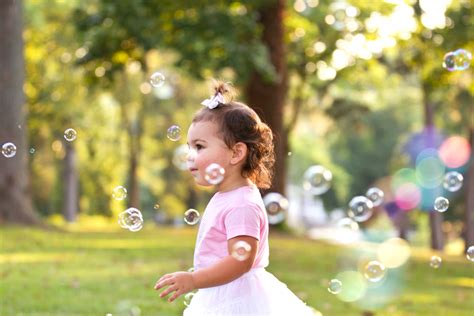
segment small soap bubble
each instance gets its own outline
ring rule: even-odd
[[[184,295],[184,305],[188,307],[191,303],[191,301],[193,298],[195,294],[194,292],[190,292]]]
[[[359,229],[359,224],[350,218],[344,217],[346,218],[341,218],[337,223],[337,227],[344,229],[353,230],[355,231]]]
[[[384,192],[380,189],[376,187],[371,187],[366,193],[366,197],[370,200],[372,201],[374,207],[380,206],[383,202],[384,196]]]
[[[472,54],[468,51],[463,49],[459,49],[453,52],[449,52],[444,56],[443,63],[443,67],[449,71],[454,71],[456,70],[461,71],[466,70],[470,66],[472,59]]]
[[[342,288],[342,283],[340,280],[336,279],[333,279],[329,281],[328,287],[328,291],[333,294],[338,294],[341,292]]]
[[[446,174],[443,181],[443,186],[447,191],[454,192],[458,191],[462,186],[463,184],[463,175],[455,171],[452,171],[447,173]]]
[[[36,152],[35,148],[30,148],[29,152],[31,153],[29,154],[34,154]]]
[[[430,258],[430,263],[429,263],[432,268],[436,269],[440,267],[442,262],[442,261],[441,257],[435,255]]]
[[[373,282],[377,282],[383,279],[385,275],[386,271],[386,269],[384,265],[377,261],[370,261],[365,265],[364,270],[364,276],[368,281]]]
[[[437,197],[434,202],[434,209],[439,212],[445,212],[449,207],[449,201],[447,198],[443,197]]]
[[[172,141],[178,141],[181,137],[181,130],[179,126],[177,125],[173,125],[169,127],[167,131],[167,137]]]
[[[247,259],[250,255],[251,250],[251,246],[246,242],[242,240],[240,240],[233,244],[231,251],[231,254],[236,260],[243,261]]]
[[[183,170],[187,170],[187,162],[188,158],[189,150],[188,146],[186,144],[182,144],[176,148],[173,155],[173,159],[172,161],[175,166],[179,169],[185,171]]]
[[[350,202],[349,203],[349,209],[348,213],[349,217],[358,222],[362,222],[368,219],[372,215],[373,209],[373,204],[371,200],[364,196],[357,196],[353,198],[352,198]]]
[[[73,128],[69,128],[64,131],[64,138],[68,141],[70,142],[75,140],[77,136],[77,133]]]
[[[332,173],[327,169],[319,165],[315,165],[308,168],[305,172],[303,176],[304,180],[303,185],[304,189],[315,195],[320,195],[327,192],[331,186],[332,177]]]
[[[443,61],[443,67],[449,71],[453,71],[456,70],[456,65],[455,60],[456,56],[455,56],[454,52],[449,52],[444,56]]]
[[[191,273],[195,271],[194,267],[192,267],[187,270],[187,271]]]
[[[115,200],[124,200],[127,196],[127,191],[125,187],[121,186],[118,186],[113,189],[112,196]]]
[[[184,214],[184,221],[189,225],[193,225],[197,224],[200,218],[200,215],[198,211],[194,209],[188,209]]]
[[[281,222],[285,219],[287,211],[288,211],[289,203],[285,197],[279,193],[275,192],[270,192],[263,197],[263,201],[267,212],[268,218],[269,223],[273,225],[277,224]]]
[[[13,143],[9,142],[5,143],[4,143],[2,147],[2,154],[7,158],[11,158],[15,156],[16,154],[17,149],[15,145]]]
[[[212,163],[206,168],[205,173],[205,180],[209,183],[213,185],[216,185],[222,182],[224,178],[225,171],[223,167],[216,163]]]
[[[160,207],[161,206],[157,203],[156,203],[153,208],[156,210],[158,210]]]
[[[470,246],[467,250],[466,253],[466,257],[469,261],[474,262],[474,246]]]
[[[123,212],[118,215],[118,222],[121,227],[124,228],[128,229],[133,232],[140,230],[143,226],[143,217],[141,213],[138,209],[134,208],[129,208]]]
[[[165,76],[162,73],[158,72],[154,72],[150,77],[150,81],[149,81],[152,86],[156,88],[159,87],[160,87],[164,84],[165,80]]]

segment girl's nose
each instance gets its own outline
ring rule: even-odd
[[[188,163],[190,161],[194,161],[197,154],[196,150],[192,149],[190,149],[187,154],[187,159]]]

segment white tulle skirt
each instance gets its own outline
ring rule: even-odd
[[[287,288],[285,284],[281,282],[274,276],[263,268],[257,268],[251,270],[237,279],[224,285],[205,289],[201,289],[196,292],[190,304],[184,311],[183,316],[229,316],[246,315],[251,316],[272,315],[292,315],[305,316],[322,315],[309,307]]]

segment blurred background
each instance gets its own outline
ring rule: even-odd
[[[192,249],[196,226],[182,220],[185,210],[194,209],[201,213],[214,191],[197,187],[183,165],[186,154],[186,133],[193,115],[210,94],[209,79],[217,78],[233,82],[240,92],[238,99],[252,106],[271,127],[276,137],[276,172],[272,188],[262,193],[273,220],[271,230],[278,246],[284,245],[286,234],[308,248],[315,241],[330,253],[352,244],[365,254],[366,248],[359,245],[395,242],[426,255],[427,267],[445,255],[459,264],[458,297],[460,305],[434,310],[428,314],[451,312],[461,316],[473,308],[474,292],[474,215],[474,111],[471,54],[474,50],[472,4],[470,0],[298,0],[208,1],[154,0],[132,1],[94,0],[5,0],[0,2],[0,112],[0,219],[3,242],[3,276],[11,275],[17,263],[43,261],[13,258],[22,237],[33,231],[45,244],[50,233],[120,232],[113,238],[163,238],[188,236],[185,267],[192,266]],[[312,285],[301,290],[300,296],[326,315],[371,315],[379,309],[397,316],[397,308],[373,293],[374,301],[354,307],[349,303],[360,301],[361,295],[333,301],[337,310],[321,305],[323,294],[310,290]],[[15,303],[12,287],[21,280],[14,278],[2,285],[4,315],[35,312],[67,314],[107,313],[97,306],[88,310],[80,306],[74,312],[23,301]],[[160,315],[176,315],[182,306],[162,307],[114,300],[110,312],[122,303],[131,315],[163,309]],[[131,206],[139,210],[140,232],[123,232],[116,218]],[[25,239],[25,251],[48,251]],[[328,274],[313,281],[326,292]],[[65,283],[78,290],[80,275]],[[409,309],[400,311],[400,315],[423,315]],[[317,269],[321,258],[307,263]],[[368,189],[378,189],[372,197]],[[170,262],[181,262],[179,255]]]

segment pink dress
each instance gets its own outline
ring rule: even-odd
[[[244,186],[228,192],[217,192],[210,201],[201,220],[194,255],[194,267],[196,271],[209,266],[228,255],[227,240],[240,235],[250,236],[259,240],[259,248],[251,270],[235,280],[223,285],[204,289],[199,289],[195,294],[190,304],[184,311],[184,316],[205,315],[219,316],[246,315],[296,315],[300,316],[314,315],[313,310],[304,303],[273,275],[265,270],[269,263],[268,226],[267,214],[259,190],[254,186]]]

